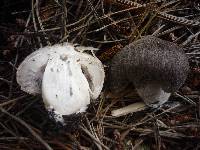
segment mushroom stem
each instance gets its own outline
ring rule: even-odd
[[[136,112],[141,111],[147,108],[148,107],[144,104],[146,103],[140,102],[136,102],[138,103],[131,104],[127,106],[123,107],[119,109],[113,110],[111,113],[112,116],[118,117],[126,115],[130,113],[132,113]]]

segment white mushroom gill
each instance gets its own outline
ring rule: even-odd
[[[17,73],[17,81],[23,91],[33,95],[38,94],[42,94],[43,99],[45,106],[47,110],[53,110],[55,114],[55,121],[62,121],[59,116],[66,115],[75,114],[80,112],[84,112],[87,108],[87,105],[90,104],[90,99],[96,99],[99,95],[102,89],[105,75],[103,66],[99,59],[88,54],[76,51],[73,45],[69,43],[64,43],[63,45],[59,44],[52,46],[48,46],[40,49],[34,52],[25,58],[18,68]]]
[[[84,53],[78,53],[78,57],[81,58],[80,61],[81,66],[82,70],[86,77],[89,82],[90,90],[90,95],[92,99],[96,99],[99,95],[102,89],[102,86],[104,82],[104,70],[101,63],[100,62],[96,57],[92,57],[91,56],[86,54]],[[89,56],[91,57],[87,57]]]

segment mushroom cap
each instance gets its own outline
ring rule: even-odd
[[[56,53],[62,54],[65,53],[73,53],[74,50],[72,45],[69,43],[64,43],[62,46],[58,44],[53,46],[47,46],[39,49],[35,51],[26,57],[22,63],[19,66],[17,70],[16,76],[17,82],[21,87],[21,90],[33,95],[41,94],[41,87],[43,75],[44,72],[48,61],[50,56],[55,54]]]
[[[119,52],[114,56],[111,62],[110,69],[110,87],[112,91],[118,88],[123,85],[125,85],[131,82],[134,84],[139,94],[147,104],[154,103],[162,100],[163,102],[167,101],[171,93],[177,91],[182,85],[185,81],[189,70],[189,65],[188,60],[182,48],[171,42],[166,41],[160,39],[153,36],[147,36],[138,40],[126,46]],[[159,94],[164,94],[162,96]]]
[[[105,74],[103,66],[99,59],[88,54],[76,51],[74,46],[68,42],[63,44],[59,44],[52,46],[48,46],[40,49],[34,52],[27,57],[25,59],[18,68],[17,73],[17,81],[23,91],[33,95],[38,94],[42,94],[43,99],[45,106],[47,110],[51,111],[53,110],[57,117],[57,120],[63,120],[60,116],[74,114],[86,111],[87,106],[90,102],[90,98],[95,100],[99,95],[103,87],[104,79]]]

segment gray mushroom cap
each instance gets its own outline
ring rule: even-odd
[[[110,90],[115,91],[121,87],[126,85],[130,82],[134,84],[138,93],[147,105],[155,107],[162,104],[168,100],[170,94],[178,90],[182,85],[185,81],[189,70],[189,65],[188,60],[182,48],[171,42],[165,41],[160,39],[153,36],[147,36],[130,44],[126,46],[119,52],[114,56],[111,62],[110,67]]]

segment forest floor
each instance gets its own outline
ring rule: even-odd
[[[16,1],[8,0],[1,0],[0,11],[0,150],[61,150],[76,149],[89,150],[93,149],[138,150],[196,150],[200,149],[200,70],[199,64],[200,52],[200,2],[189,0],[89,0],[20,0]],[[65,127],[60,127],[50,120],[43,104],[41,96],[31,96],[22,91],[16,81],[16,71],[18,66],[26,56],[40,47],[65,42],[77,43],[81,45],[99,48],[96,54],[99,59],[106,65],[117,52],[126,45],[147,35],[153,35],[162,39],[173,42],[183,47],[189,59],[190,67],[190,73],[185,84],[177,93],[172,95],[167,103],[158,109],[147,109],[119,117],[115,117],[111,116],[111,111],[128,105],[137,102],[141,101],[135,90],[130,88],[125,90],[120,96],[113,95],[107,91],[107,80],[105,81],[104,88],[100,97],[90,105],[86,113],[83,114],[80,122],[74,126],[73,117],[71,121],[74,128],[70,129]]]

